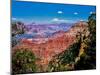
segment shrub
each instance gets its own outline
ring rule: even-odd
[[[36,68],[35,61],[36,59],[33,53],[28,49],[21,49],[17,50],[13,55],[12,53],[12,73],[14,74],[25,73],[29,73],[36,72]]]

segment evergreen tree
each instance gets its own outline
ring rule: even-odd
[[[17,51],[13,53],[12,56],[12,72],[13,74],[17,74],[30,73],[36,72],[36,66],[35,61],[36,59],[33,53],[28,49],[17,49],[19,50],[15,50]]]

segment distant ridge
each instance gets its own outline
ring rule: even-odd
[[[32,50],[32,51],[38,59],[39,57],[40,59],[40,61],[36,61],[36,63],[42,65],[40,66],[48,65],[49,62],[53,57],[54,56],[57,54],[61,53],[62,52],[68,48],[69,48],[69,46],[73,44],[77,38],[76,39],[76,35],[80,32],[81,34],[84,30],[85,29],[86,29],[88,24],[85,22],[78,22],[77,24],[76,22],[74,26],[73,26],[67,31],[66,32],[62,31],[55,32],[52,36],[52,37],[47,38],[43,38],[39,37],[41,38],[29,39],[22,39],[19,44],[14,47],[13,48],[13,52],[14,52],[19,49],[22,48],[27,48],[31,50]]]

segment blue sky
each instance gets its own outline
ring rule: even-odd
[[[87,20],[89,15],[93,12],[96,12],[96,7],[94,6],[78,5],[66,4],[62,4],[48,3],[32,2],[16,1],[12,1],[12,20],[17,20],[22,21],[26,23],[36,22],[37,23],[45,23],[60,22],[76,22],[81,20],[85,21]]]

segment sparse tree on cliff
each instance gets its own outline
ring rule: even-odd
[[[18,49],[17,51],[12,54],[12,72],[13,74],[17,74],[30,73],[36,72],[36,68],[35,61],[36,59],[33,53],[28,49]]]

